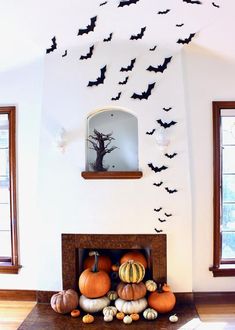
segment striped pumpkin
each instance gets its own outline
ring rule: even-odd
[[[122,281],[126,283],[138,283],[142,281],[145,275],[145,270],[144,266],[140,263],[132,260],[129,260],[121,265],[119,269],[119,276]]]

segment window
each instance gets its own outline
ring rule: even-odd
[[[16,196],[16,164],[15,141],[15,107],[0,107],[0,273],[10,273],[17,274],[20,267],[18,261],[18,251],[17,228]]]
[[[214,257],[213,266],[209,268],[213,273],[214,276],[235,276],[235,101],[233,102],[213,102],[213,129],[214,151]]]

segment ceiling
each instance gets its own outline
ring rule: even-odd
[[[142,40],[134,41],[136,47],[143,48],[144,46],[151,47],[155,45],[164,53],[170,55],[179,50],[186,45],[177,43],[178,38],[185,39],[192,33],[196,33],[192,43],[218,54],[235,58],[235,45],[233,41],[235,26],[234,16],[235,8],[235,0],[223,0],[200,0],[201,4],[187,2],[187,1],[198,2],[194,0],[134,0],[134,4],[119,6],[120,2],[126,2],[127,0],[49,0],[9,0],[5,1],[0,0],[0,41],[1,45],[0,60],[0,71],[7,70],[33,61],[46,55],[46,49],[52,46],[52,39],[55,35],[57,44],[57,51],[64,53],[65,49],[69,51],[76,47],[84,49],[94,43],[99,44],[113,32],[112,45],[129,43],[130,36],[138,34],[142,28],[147,27]],[[90,18],[97,16],[96,26],[93,32],[78,36],[78,30],[85,28],[90,22]],[[167,14],[160,13],[168,10]],[[176,24],[185,24],[177,27]]]

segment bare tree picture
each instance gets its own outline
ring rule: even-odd
[[[90,164],[93,170],[96,171],[107,171],[109,167],[104,167],[103,163],[103,159],[106,154],[111,152],[117,148],[116,146],[109,147],[110,143],[111,145],[112,140],[116,140],[112,136],[113,133],[105,134],[104,134],[94,129],[94,134],[89,136],[87,140],[87,141],[91,143],[92,147],[89,148],[92,149],[96,151],[96,158],[95,162]]]

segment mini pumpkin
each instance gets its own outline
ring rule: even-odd
[[[132,318],[128,315],[126,315],[123,320],[124,323],[127,324],[131,324],[132,322]]]
[[[173,323],[176,323],[178,321],[178,317],[175,313],[173,316],[172,314],[169,318],[169,321]]]
[[[82,319],[83,323],[88,323],[86,324],[90,323],[93,323],[94,321],[94,316],[89,314],[85,314],[87,315],[84,315]]]
[[[105,296],[104,297],[96,298],[91,299],[86,297],[83,295],[81,295],[79,301],[80,306],[85,312],[89,313],[93,313],[98,312],[102,310],[110,304],[110,300]]]
[[[129,316],[131,317],[133,321],[135,321],[139,320],[140,317],[138,313],[133,313]]]
[[[122,264],[126,262],[127,261],[132,260],[136,261],[140,263],[145,267],[143,268],[147,268],[147,261],[144,255],[140,251],[136,250],[133,250],[126,253],[121,257],[120,264]]]
[[[78,296],[77,292],[71,289],[67,290],[64,290],[57,293],[52,296],[50,302],[52,308],[55,312],[63,314],[69,313],[73,310],[78,306]]]
[[[76,309],[72,310],[70,314],[71,314],[72,317],[76,317],[75,318],[80,316],[80,311],[81,310]]]
[[[112,263],[110,257],[105,255],[99,255],[100,254],[96,251],[91,251],[90,250],[89,255],[84,261],[83,266],[84,269],[90,268],[94,265],[95,259],[95,254],[98,254],[99,256],[98,263],[98,269],[101,270],[106,271],[108,274],[111,270]]]
[[[129,283],[127,284],[123,282],[120,282],[117,287],[117,292],[119,297],[124,300],[137,300],[144,297],[146,294],[146,287],[144,283],[143,282],[137,283]]]
[[[120,298],[119,298],[115,301],[115,305],[118,310],[126,314],[139,313],[143,311],[147,306],[147,302],[146,298],[142,298],[134,301],[126,301]]]
[[[153,292],[156,291],[157,287],[157,285],[155,281],[151,280],[147,280],[145,283],[146,288],[149,292]]]
[[[133,261],[134,260],[129,260],[121,265],[119,269],[119,276],[122,281],[128,283],[138,283],[142,281],[145,275],[145,269],[143,265],[141,263]]]
[[[123,319],[125,316],[126,315],[122,312],[118,312],[116,315],[116,318],[119,320],[123,320]]]
[[[113,316],[110,314],[106,315],[104,315],[104,320],[105,322],[109,322],[113,321]]]
[[[115,265],[114,263],[111,267],[112,271],[114,272],[118,272],[119,268],[119,264],[117,262]]]
[[[165,313],[169,312],[174,308],[176,301],[175,294],[170,291],[170,287],[169,286],[165,284],[162,288],[162,292],[158,292],[156,291],[151,293],[148,298],[148,303],[150,307],[154,308],[157,312],[161,313]]]
[[[157,311],[151,308],[147,308],[143,313],[144,318],[148,320],[152,320],[156,319],[158,315]]]
[[[115,316],[117,313],[117,308],[113,306],[107,306],[109,307],[105,307],[103,310],[103,315],[110,315]]]
[[[110,291],[107,293],[107,297],[112,301],[115,301],[118,297],[118,295],[116,291]]]

